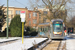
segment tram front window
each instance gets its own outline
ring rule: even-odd
[[[56,32],[62,32],[62,24],[53,24],[53,31]]]

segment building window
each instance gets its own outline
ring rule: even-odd
[[[37,22],[37,20],[35,19],[33,19],[33,24],[36,24]]]
[[[16,11],[16,14],[18,14],[18,11]]]
[[[11,18],[8,18],[8,23],[12,22],[11,21]],[[7,22],[7,17],[6,20]]]
[[[41,14],[39,14],[39,19],[41,19]]]
[[[20,14],[20,10],[19,12],[17,9],[16,14]]]
[[[8,12],[9,15],[13,14],[13,12],[14,11],[10,10]],[[7,14],[7,11],[3,11],[6,13],[3,14]]]
[[[33,15],[35,17],[37,17],[37,13],[34,12]]]
[[[45,18],[44,17],[43,22],[46,23],[47,18]]]
[[[29,13],[29,18],[31,18],[31,13]]]
[[[29,21],[29,25],[31,25],[31,21]]]
[[[9,9],[8,14],[12,14],[12,10],[10,10]]]
[[[11,18],[13,18],[13,15],[11,15]]]
[[[19,15],[20,13],[22,11],[19,11]]]
[[[3,11],[5,12],[6,15],[7,13],[7,11]]]
[[[47,11],[43,11],[44,15],[45,14],[49,13]]]
[[[39,22],[40,23],[41,23],[40,19]]]
[[[9,18],[9,24],[11,22],[11,18]]]

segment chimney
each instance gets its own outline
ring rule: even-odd
[[[25,9],[28,9],[26,6]]]
[[[35,6],[34,11],[38,11],[38,8],[36,7]]]

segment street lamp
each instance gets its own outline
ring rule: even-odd
[[[7,1],[7,40],[8,38],[8,0]]]
[[[22,43],[23,45],[23,41],[24,29],[24,25],[26,14],[25,16],[25,11],[21,11],[20,14],[20,16],[22,24]]]

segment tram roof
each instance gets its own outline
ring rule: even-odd
[[[50,25],[50,22],[46,22],[48,23],[41,23],[37,26],[46,26]]]
[[[50,21],[54,22],[55,21],[59,21],[63,22],[63,20],[61,19],[53,19]]]

